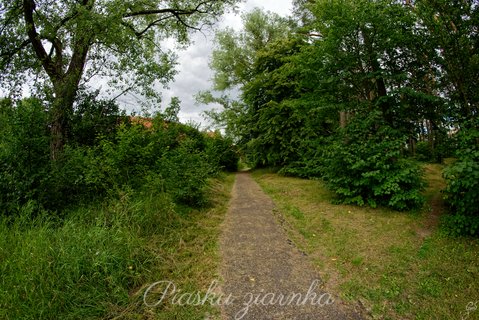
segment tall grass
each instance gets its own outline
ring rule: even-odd
[[[147,310],[142,302],[141,295],[145,288],[155,281],[168,279],[193,290],[205,290],[214,273],[209,272],[216,267],[215,253],[216,243],[215,231],[221,222],[232,181],[230,176],[226,184],[216,181],[215,207],[198,211],[176,207],[168,195],[156,192],[134,193],[128,190],[119,192],[117,196],[103,203],[96,204],[69,212],[63,221],[54,221],[46,217],[38,217],[33,222],[29,216],[30,209],[26,205],[19,219],[0,221],[0,319],[48,319],[157,318],[157,313],[170,318],[187,319],[193,314],[204,317],[205,312],[214,313],[207,307],[179,310],[171,306],[164,306],[160,309]],[[202,259],[203,251],[211,256]]]

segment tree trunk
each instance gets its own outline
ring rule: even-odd
[[[67,132],[66,128],[68,120],[64,112],[61,107],[62,102],[60,100],[59,102],[55,101],[52,112],[51,134],[50,151],[51,155],[51,159],[55,161],[59,159],[64,148]]]
[[[78,88],[79,79],[70,79],[73,81],[64,81],[64,83],[55,85],[55,99],[51,111],[51,126],[50,130],[51,134],[50,151],[52,160],[58,160],[62,153],[67,140],[67,137],[70,117],[73,112],[73,106]]]
[[[431,120],[427,120],[426,119],[428,136],[427,136],[429,148],[432,156],[433,153],[434,155],[435,147],[435,129],[432,121]]]
[[[343,111],[340,111],[340,128],[344,129],[346,127],[347,123],[347,112]]]

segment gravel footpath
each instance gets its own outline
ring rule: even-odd
[[[273,214],[274,203],[261,189],[248,173],[239,173],[236,178],[229,209],[223,227],[221,242],[222,265],[221,272],[224,281],[222,285],[222,294],[231,298],[222,305],[222,319],[286,319],[362,319],[359,315],[355,314],[335,297],[323,291],[320,278],[309,259],[293,245]]]

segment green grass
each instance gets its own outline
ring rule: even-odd
[[[439,190],[444,186],[440,165],[426,165],[425,172],[429,185],[425,192],[428,203],[422,212],[401,213],[386,209],[331,204],[333,196],[320,181],[306,180],[281,176],[269,172],[257,171],[252,174],[263,188],[274,200],[287,223],[290,236],[301,249],[309,254],[325,281],[327,289],[353,304],[363,306],[364,313],[379,319],[461,319],[469,302],[479,301],[479,239],[444,237],[438,228],[438,216],[444,211]],[[470,319],[479,318],[479,309],[470,315]]]
[[[147,308],[143,302],[143,294],[148,286],[157,281],[171,281],[184,292],[205,292],[213,279],[218,279],[217,273],[219,261],[218,246],[219,226],[223,220],[234,176],[229,174],[224,181],[214,180],[210,186],[212,207],[198,211],[176,207],[168,196],[154,192],[134,194],[128,191],[119,193],[117,197],[105,203],[78,209],[69,213],[64,221],[60,222],[45,218],[39,218],[32,222],[27,218],[13,222],[0,221],[0,319],[204,319],[206,315],[217,315],[218,311],[207,304],[203,306],[180,306],[164,303],[155,308]]]

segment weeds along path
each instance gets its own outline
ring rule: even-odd
[[[229,209],[224,223],[221,244],[222,264],[221,271],[224,282],[222,286],[222,315],[223,319],[296,319],[300,320],[315,319],[361,319],[360,316],[351,311],[335,297],[323,291],[321,280],[307,257],[294,247],[273,213],[274,203],[261,189],[248,173],[239,173],[236,178]]]

